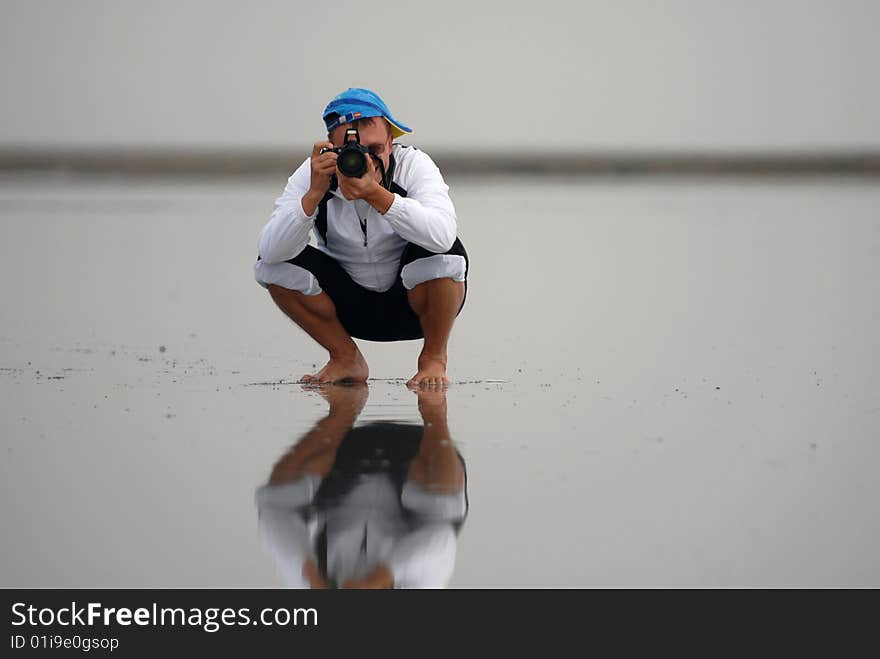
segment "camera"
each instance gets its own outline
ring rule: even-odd
[[[331,151],[338,154],[337,164],[337,168],[344,176],[354,178],[360,178],[367,172],[367,158],[370,154],[368,149],[360,144],[358,130],[351,128],[346,130],[345,139],[343,146],[331,148],[325,147],[320,150],[321,154]]]

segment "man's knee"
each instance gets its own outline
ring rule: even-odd
[[[301,294],[300,292],[274,284],[267,284],[263,287],[265,287],[273,299],[283,298],[284,297],[291,294]]]
[[[453,304],[457,310],[456,315],[463,309],[466,292],[466,283],[447,277],[442,277],[428,280],[416,285],[407,292],[407,299],[412,310],[420,317],[434,309],[439,310],[443,313]]]
[[[311,296],[319,294],[322,290],[316,277],[306,269],[286,262],[276,263],[268,263],[262,260],[258,260],[254,267],[255,278],[258,283],[272,292],[270,287],[273,286],[302,293]]]
[[[401,278],[405,288],[410,291],[419,285],[432,280],[441,279],[450,279],[457,282],[464,282],[466,277],[467,264],[464,256],[452,254],[436,254],[428,257],[416,259],[404,266],[401,271]]]

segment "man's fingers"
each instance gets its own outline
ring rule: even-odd
[[[323,177],[328,178],[336,171],[336,164],[334,160],[328,161],[320,161],[313,163],[312,169],[313,175],[317,175]]]
[[[334,172],[336,168],[336,164],[333,160],[329,162],[319,162],[314,165],[314,170],[322,174],[330,174]]]
[[[335,167],[338,156],[336,153],[330,152],[326,152],[328,153],[321,154],[314,158],[313,161],[315,165],[331,165]]]
[[[321,148],[333,148],[333,144],[328,141],[319,141],[314,144],[312,153],[313,157],[320,155]]]

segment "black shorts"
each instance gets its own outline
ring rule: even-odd
[[[341,266],[338,262],[314,247],[308,245],[298,256],[286,262],[308,270],[317,280],[322,289],[333,301],[341,324],[352,337],[367,340],[384,342],[424,338],[418,317],[410,306],[401,275],[402,268],[417,259],[429,257],[436,254],[412,243],[408,243],[402,255],[395,280],[391,288],[383,292],[371,291],[356,283]],[[467,277],[468,257],[462,242],[457,237],[452,247],[444,254],[464,256],[465,260],[465,299],[467,292]]]

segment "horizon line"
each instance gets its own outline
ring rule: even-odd
[[[825,175],[880,176],[880,149],[822,149],[804,150],[780,149],[757,150],[741,149],[605,149],[574,151],[515,151],[491,150],[473,151],[435,149],[429,153],[444,174],[453,175],[502,176],[507,175],[578,176],[607,175],[716,176],[790,176]],[[309,154],[310,148],[295,149],[228,147],[178,147],[109,146],[105,147],[0,147],[0,172],[56,172],[102,174],[145,175],[181,174],[213,176],[242,176],[292,173],[306,155],[291,157],[290,153]]]

